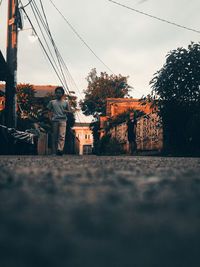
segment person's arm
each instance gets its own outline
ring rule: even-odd
[[[72,109],[68,102],[66,102],[66,108],[63,112],[66,114],[69,113],[73,113],[77,110]]]
[[[52,110],[52,102],[50,101],[46,107],[42,108],[39,112],[39,113],[42,117],[43,114],[48,112]]]
[[[65,110],[62,112],[67,113],[74,113],[76,111],[74,110]]]

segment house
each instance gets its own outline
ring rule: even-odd
[[[118,115],[128,110],[129,109],[133,109],[142,111],[147,114],[151,113],[153,110],[152,106],[151,108],[151,103],[147,103],[145,104],[141,101],[139,99],[127,98],[107,98],[106,115],[106,116],[114,118]]]
[[[128,98],[107,98],[106,101],[107,101],[106,106],[106,116],[101,116],[100,119],[100,129],[101,127],[100,135],[101,139],[105,133],[105,130],[109,123],[108,124],[109,119],[114,119],[119,115],[127,111],[132,109],[142,111],[146,114],[153,112],[152,104],[148,102],[144,104],[143,102],[138,99]]]
[[[79,155],[87,154],[91,154],[92,153],[93,143],[93,137],[92,132],[89,127],[90,123],[75,123],[75,124],[72,128],[72,129],[75,133],[76,138],[78,138],[79,142]]]
[[[112,127],[109,127],[109,131],[107,130],[110,123],[109,122],[110,119],[116,119],[118,115],[119,115],[131,109],[138,110],[144,112],[144,115],[137,119],[136,140],[138,150],[144,151],[153,151],[151,150],[161,151],[163,146],[163,132],[162,127],[159,116],[156,111],[158,107],[152,107],[152,103],[146,102],[148,103],[142,103],[139,99],[113,98],[108,98],[107,101],[106,112],[106,116],[100,117],[100,138],[109,133],[111,137],[116,139],[121,145],[123,150],[126,151],[128,150],[128,143],[126,131],[127,129],[126,122],[124,121]]]

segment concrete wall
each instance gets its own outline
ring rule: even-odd
[[[159,116],[155,113],[151,113],[142,117],[137,120],[136,137],[137,149],[143,151],[161,151],[163,146],[163,134],[162,125],[161,125]],[[115,138],[122,144],[125,151],[128,151],[128,141],[126,131],[127,127],[126,122],[124,122],[112,128],[109,132],[113,138]]]
[[[87,154],[88,149],[84,148],[84,146],[91,146],[92,149],[93,145],[93,137],[92,132],[89,127],[90,126],[75,126],[71,129],[75,131],[76,138],[78,138],[79,142],[79,154],[82,155],[83,155],[84,149],[86,152]]]

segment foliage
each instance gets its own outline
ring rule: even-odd
[[[129,117],[130,117],[130,113],[131,113],[135,112],[134,113],[136,119],[146,114],[144,112],[139,110],[135,110],[134,108],[130,108],[128,109],[124,112],[120,114],[115,118],[113,119],[114,118],[109,118],[108,120],[109,124],[106,130],[107,130],[107,131],[113,127],[114,127],[124,122],[128,121]]]
[[[110,76],[105,72],[101,72],[99,77],[97,74],[96,69],[92,69],[87,78],[88,84],[88,88],[84,91],[85,95],[85,99],[80,101],[80,105],[83,112],[86,116],[91,115],[95,116],[94,117],[94,118],[98,118],[99,116],[107,114],[106,113],[106,99],[109,98],[123,98],[128,95],[129,90],[130,88],[127,82],[128,77],[125,77],[121,75],[115,76],[117,75],[110,75]]]
[[[99,143],[98,152],[98,154],[111,155],[116,155],[124,153],[124,152],[123,148],[121,144],[116,138],[112,138],[110,134],[105,134],[101,139]]]
[[[90,125],[90,129],[92,130],[93,138],[94,154],[98,154],[99,145],[100,131],[100,123],[99,119],[95,121],[93,121]]]
[[[200,45],[196,43],[191,43],[187,49],[183,48],[179,48],[168,53],[165,64],[154,76],[150,83],[152,86],[152,97],[156,100],[159,107],[159,112],[163,122],[164,138],[165,144],[167,148],[177,152],[187,152],[189,146],[188,144],[197,130],[197,127],[193,129],[193,133],[187,131],[187,126],[196,113],[200,113]]]
[[[24,114],[28,115],[33,112],[33,114],[36,110],[36,107],[37,105],[35,101],[35,90],[32,85],[28,84],[19,84],[17,87],[17,93],[16,91],[17,97],[17,103],[20,108],[19,107],[19,112],[21,112]]]

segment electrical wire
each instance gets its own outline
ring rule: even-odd
[[[42,46],[44,52],[51,64],[60,80],[63,86],[63,74],[64,76],[61,66],[61,64],[64,65],[65,69],[66,69],[69,76],[70,76],[70,74],[67,67],[58,50],[53,39],[48,23],[47,18],[44,11],[44,8],[41,1],[40,2],[44,19],[43,19],[41,14],[34,0],[32,0],[30,3],[33,12],[39,28],[47,46],[50,53],[50,49],[48,45],[40,24],[41,21],[41,23],[47,34],[54,48],[55,53],[57,57],[58,62],[62,73],[62,78],[60,77],[56,68],[50,58],[50,57],[36,31],[36,30],[31,22],[29,17],[28,16],[27,12],[25,12],[25,14],[27,17],[36,35],[37,36],[41,46]],[[98,56],[97,56],[103,64],[107,67],[101,60]],[[75,83],[71,75],[72,82],[73,81],[75,85]],[[64,17],[59,10],[57,11]],[[51,52],[50,54],[53,59],[53,56]],[[50,0],[51,2],[54,6],[56,8],[52,1]],[[80,37],[81,38],[82,38],[78,33],[77,33]],[[81,40],[84,42],[85,42],[83,39]],[[55,65],[55,60],[53,60],[54,62]],[[24,9],[23,7],[23,11],[25,11]],[[67,86],[68,92],[69,90]],[[78,117],[79,117],[78,113],[77,116]],[[94,51],[91,49],[90,49],[90,50]]]
[[[112,3],[127,9],[131,10],[135,12],[149,17],[160,21],[177,27],[190,31],[200,34],[200,30],[198,30],[184,26],[161,18],[147,13],[125,5],[115,1],[111,0],[106,0]]]
[[[25,5],[23,5],[23,8],[26,8],[30,3],[31,5],[32,0],[31,0]]]
[[[45,54],[53,67],[64,89],[66,88],[69,95],[70,97],[70,92],[66,82],[65,76],[61,65],[62,63],[63,65],[64,61],[61,56],[56,46],[52,36],[51,33],[48,23],[46,15],[44,11],[44,8],[41,2],[42,14],[43,12],[44,20],[43,18],[38,7],[34,0],[32,0],[30,4],[31,4],[31,8],[38,26],[39,28],[48,50],[48,52],[46,50],[35,28],[34,28],[29,16],[28,15],[26,11],[25,14],[27,17],[36,35],[37,36],[41,46],[42,46],[42,50]],[[42,25],[53,46],[59,65],[60,69],[58,70],[56,69],[57,65],[55,66],[54,67],[52,63],[56,63],[54,58],[50,49],[42,28]],[[65,65],[65,69],[67,69],[68,73],[67,73],[70,78],[70,74],[68,69],[67,68],[66,63]],[[77,116],[80,122],[80,120],[79,115],[77,113]],[[50,55],[50,57],[48,54],[49,51]],[[51,55],[52,61],[50,58]],[[71,75],[71,79],[73,79],[72,77]]]
[[[59,55],[60,56],[59,52],[56,46],[49,27],[47,19],[42,2],[40,0],[40,3],[42,10],[44,18],[44,21],[41,14],[37,6],[34,1],[33,3],[35,4],[35,8],[38,15],[49,38],[54,50],[54,52],[56,56],[59,67],[60,72],[66,86],[68,92],[69,94],[69,88],[64,74],[63,69],[61,65],[60,59]]]
[[[42,11],[45,21],[44,21],[38,8],[35,6],[35,10],[37,8],[37,13],[39,17],[41,22],[47,33],[48,37],[49,37],[53,47],[58,61],[62,74],[65,80],[64,74],[62,68],[64,67],[66,71],[68,78],[68,80],[71,80],[78,91],[80,95],[81,99],[82,97],[82,96],[79,89],[70,73],[66,64],[59,52],[53,39],[49,26],[48,22],[44,9],[43,5],[41,0],[40,1],[40,6],[41,4]],[[69,86],[68,87],[69,89]]]
[[[68,25],[77,36],[85,45],[93,54],[113,75],[118,76],[102,61],[99,57],[99,55],[98,57],[92,48],[91,48],[81,36],[75,29],[72,25],[61,12],[55,5],[52,0],[49,0],[60,15],[61,15]],[[141,93],[140,91],[136,89],[132,86],[130,84],[130,88],[134,88],[134,90],[140,93]]]
[[[46,14],[45,13],[43,5],[41,0],[40,1],[40,3],[42,11],[44,17],[44,21],[39,10],[36,5],[35,6],[36,11],[49,37],[55,52],[60,68],[61,72],[65,82],[66,84],[66,79],[64,73],[63,67],[64,67],[67,73],[68,79],[71,79],[73,82],[75,86],[78,90],[80,94],[81,99],[82,97],[78,87],[77,86],[67,67],[65,62],[59,52],[52,36],[49,26]],[[70,95],[69,86],[68,88],[68,93],[70,97]],[[33,3],[34,5],[35,3],[35,1],[34,0]],[[79,118],[79,116],[77,113],[77,117]]]
[[[55,52],[59,58],[58,59],[60,65],[60,61],[61,61],[67,71],[71,77],[70,77],[76,88],[79,92],[81,98],[82,100],[82,96],[79,89],[73,79],[69,72],[69,71],[63,59],[62,58],[61,56],[60,58],[59,52],[55,46],[55,42],[53,40],[48,24],[46,16],[44,10],[41,0],[40,1],[41,4],[44,17],[45,17],[46,25],[45,25],[43,20],[42,22],[45,27],[46,26],[47,26],[46,29],[48,31],[50,38],[52,41],[52,45],[54,46]],[[60,11],[58,9],[58,12],[62,15]],[[56,8],[52,1],[50,0],[54,6]],[[139,91],[135,89],[133,89],[136,91]],[[134,88],[132,87],[130,86],[130,88]],[[116,76],[113,72],[112,73]],[[40,16],[41,18],[41,15]]]
[[[66,18],[58,8],[57,8],[52,0],[49,0],[54,7],[57,11],[62,17],[71,29],[75,34],[82,42],[90,51],[107,69],[112,73],[114,74],[114,73],[103,61],[94,51],[87,43],[83,38],[72,25]]]
[[[53,63],[45,48],[45,47],[40,38],[31,20],[26,11],[23,7],[23,6],[21,7],[27,18],[33,30],[33,31],[37,37],[40,45],[42,48],[42,49],[50,63],[56,74],[59,80],[63,86],[64,87],[63,81],[62,80],[59,75],[58,70],[57,72],[56,68]],[[20,1],[21,3],[21,0]]]
[[[53,56],[50,48],[49,47],[48,43],[44,34],[41,26],[39,20],[39,18],[42,23],[44,28],[45,28],[44,22],[42,20],[40,16],[40,14],[37,9],[37,6],[35,6],[35,1],[33,1],[31,5],[31,8],[34,15],[39,28],[43,38],[50,53],[50,54],[52,57],[57,68],[57,65],[55,61],[54,56]],[[65,86],[64,87],[65,91],[68,92],[69,92],[69,89],[64,75],[62,71],[61,66],[58,70],[59,74],[62,79]]]

